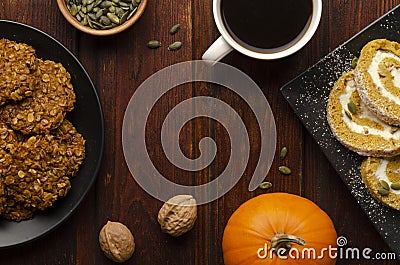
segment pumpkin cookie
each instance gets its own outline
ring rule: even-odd
[[[400,210],[400,157],[396,157],[388,159],[378,158],[374,158],[370,157],[365,159],[362,163],[361,168],[361,173],[362,179],[364,183],[373,197],[380,201],[384,204],[390,207],[395,209]]]
[[[355,78],[359,94],[362,100],[372,112],[380,119],[392,125],[400,126],[400,44],[395,42],[384,39],[378,39],[370,42],[363,47],[355,71]]]
[[[358,93],[353,71],[351,71],[341,76],[334,85],[329,97],[327,107],[327,120],[335,137],[347,148],[364,156],[377,156],[388,157],[400,154],[400,131],[375,117],[361,100]]]
[[[71,186],[69,178],[75,175],[83,161],[85,154],[85,141],[82,136],[69,121],[64,120],[60,126],[49,134],[45,135],[37,135],[26,137],[22,136],[13,138],[14,134],[12,130],[8,129],[3,125],[0,129],[0,136],[7,134],[9,138],[4,143],[1,154],[5,154],[0,165],[0,178],[3,182],[4,197],[1,197],[1,188],[0,191],[0,200],[5,197],[5,203],[0,214],[5,218],[18,221],[25,219],[30,218],[36,210],[44,210],[51,206],[61,197],[65,197]]]
[[[36,80],[33,74],[36,70],[35,55],[35,50],[30,46],[26,44],[20,43],[5,39],[0,39],[0,107],[8,102],[18,101],[31,95],[34,89]]]
[[[37,66],[36,77],[38,82],[36,87],[31,96],[19,102],[5,105],[0,111],[0,119],[10,125],[14,130],[18,130],[24,134],[45,134],[58,127],[63,120],[67,112],[72,110],[76,100],[72,85],[70,82],[71,76],[61,64],[46,60],[37,59]]]

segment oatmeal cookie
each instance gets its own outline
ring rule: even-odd
[[[43,135],[37,135],[26,137],[26,140],[14,142],[16,146],[12,152],[9,152],[8,160],[4,163],[0,164],[0,176],[4,181],[4,187],[6,194],[6,204],[2,214],[6,218],[17,221],[30,218],[36,210],[44,210],[53,205],[59,197],[65,197],[71,187],[70,178],[75,175],[83,161],[85,156],[85,141],[82,136],[68,120],[64,120],[60,126],[49,134]]]
[[[341,76],[334,85],[329,97],[327,107],[327,120],[335,137],[347,148],[364,156],[377,156],[388,157],[400,154],[400,130],[380,120],[374,115],[370,111],[361,100],[356,88],[358,88],[354,80],[354,73],[351,71]]]
[[[46,134],[59,126],[62,122],[67,112],[72,110],[76,99],[72,84],[70,82],[71,76],[61,64],[48,60],[37,59],[37,72],[36,70],[37,85],[31,96],[19,102],[5,105],[0,111],[0,119],[9,124],[15,130],[17,130],[27,135],[32,134]]]
[[[18,101],[31,95],[35,87],[36,79],[33,73],[36,71],[35,50],[30,46],[26,44],[20,43],[5,39],[0,39],[0,107],[8,102]]]

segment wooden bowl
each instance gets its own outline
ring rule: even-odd
[[[133,16],[122,24],[118,26],[114,27],[110,29],[95,29],[88,26],[82,25],[70,12],[64,0],[57,0],[58,7],[63,15],[69,23],[79,30],[88,34],[99,36],[106,36],[116,34],[121,32],[125,30],[131,26],[136,23],[143,13],[146,7],[148,0],[141,0],[140,4],[139,4],[138,8]]]

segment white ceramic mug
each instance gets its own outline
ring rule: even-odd
[[[202,57],[203,60],[218,61],[221,59],[234,49],[242,53],[243,54],[254,58],[266,60],[270,60],[282,58],[290,55],[301,49],[312,37],[318,27],[321,18],[322,10],[322,0],[312,0],[312,10],[311,19],[308,25],[295,41],[290,42],[286,44],[284,49],[277,49],[265,50],[261,52],[246,48],[241,45],[230,35],[223,22],[221,11],[221,4],[222,0],[213,0],[213,16],[218,29],[221,35],[207,50]],[[264,37],[268,39],[268,36]]]

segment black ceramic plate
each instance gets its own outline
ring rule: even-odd
[[[83,67],[70,51],[69,51],[59,42],[47,34],[29,26],[10,21],[0,20],[0,38],[4,38],[28,44],[35,48],[37,52],[37,57],[51,60],[62,63],[65,68],[70,72],[76,95],[76,103],[73,111],[67,114],[67,118],[73,123],[78,130],[86,138],[86,157],[76,177],[71,180],[72,184],[72,188],[65,198],[59,199],[52,208],[40,213],[35,214],[33,219],[19,222],[0,221],[0,248],[8,247],[18,245],[30,241],[46,234],[54,229],[69,217],[77,207],[93,184],[98,172],[103,150],[104,132],[103,118],[101,106],[96,91],[90,78]]]
[[[340,46],[292,81],[282,87],[281,91],[304,125],[312,135],[342,179],[381,235],[394,252],[400,255],[400,212],[384,206],[372,198],[362,182],[359,168],[363,158],[345,148],[333,137],[326,119],[326,106],[328,97],[334,83],[344,72],[351,70],[351,62],[354,57],[358,57],[361,49],[368,41],[379,38],[385,38],[400,42],[400,5],[376,21],[345,43]]]

